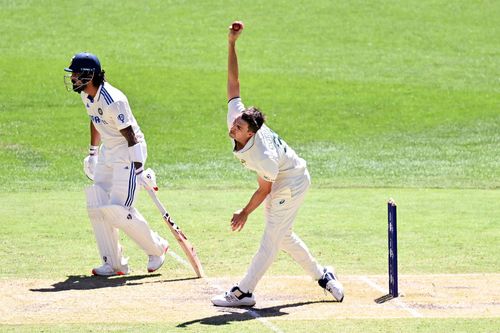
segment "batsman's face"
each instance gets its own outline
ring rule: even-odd
[[[245,121],[240,117],[239,117],[235,119],[229,132],[229,136],[236,141],[240,143],[245,143],[255,134],[249,130],[248,123]]]
[[[74,91],[78,93],[79,93],[84,90],[87,85],[92,79],[93,75],[91,76],[84,76],[80,73],[74,72],[71,73],[64,76],[64,79],[66,87],[69,91],[73,90]]]
[[[73,86],[73,90],[76,92],[78,92],[82,91],[85,85],[80,78],[80,74],[78,73],[73,72],[71,76],[71,81]]]

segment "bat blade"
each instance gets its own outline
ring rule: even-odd
[[[191,265],[198,277],[205,277],[205,275],[200,261],[197,255],[196,251],[194,247],[190,242],[185,235],[178,226],[167,213],[163,216],[164,220],[172,233],[177,240],[179,244],[189,261]]]
[[[156,205],[162,215],[165,222],[185,254],[188,260],[196,274],[200,278],[205,276],[204,271],[195,249],[193,246],[179,227],[173,220],[153,190],[147,190],[151,198]]]

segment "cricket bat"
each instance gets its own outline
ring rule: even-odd
[[[196,251],[192,245],[176,223],[175,223],[166,209],[157,196],[155,191],[152,189],[147,190],[147,191],[153,201],[156,205],[162,215],[164,220],[172,233],[178,242],[180,246],[184,252],[188,260],[198,277],[200,278],[205,276],[201,263],[197,255]]]

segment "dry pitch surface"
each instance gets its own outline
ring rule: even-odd
[[[274,330],[268,319],[278,326],[280,320],[318,320],[345,318],[397,318],[414,317],[447,318],[451,317],[462,318],[500,317],[500,274],[460,274],[400,275],[400,291],[403,296],[378,305],[374,300],[387,293],[387,276],[339,276],[345,287],[346,296],[343,303],[337,303],[309,278],[305,276],[265,276],[256,290],[257,304],[253,309],[238,309],[218,308],[211,305],[210,298],[233,284],[239,277],[229,277],[194,279],[172,279],[160,274],[138,275],[110,278],[82,276],[72,276],[63,281],[28,279],[0,279],[0,324],[69,323],[83,323],[114,322],[118,323],[151,322],[174,322],[173,318],[181,318],[174,324],[183,327],[198,323],[216,325],[237,321],[257,319]]]

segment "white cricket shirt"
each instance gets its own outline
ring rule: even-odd
[[[107,82],[104,82],[98,89],[96,95],[93,99],[86,92],[81,92],[81,97],[90,119],[101,136],[101,141],[105,148],[110,150],[121,146],[128,147],[128,143],[124,136],[119,131],[131,125],[138,142],[144,142],[144,136],[139,127],[135,118],[132,113],[126,96],[119,90]]]
[[[262,126],[240,151],[235,151],[235,142],[232,138],[233,146],[233,153],[245,167],[256,172],[263,179],[270,182],[285,180],[296,177],[303,177],[306,171],[306,161],[301,158],[271,129],[264,124]],[[234,121],[245,109],[240,97],[237,97],[230,100],[228,104],[227,124],[230,131]]]

